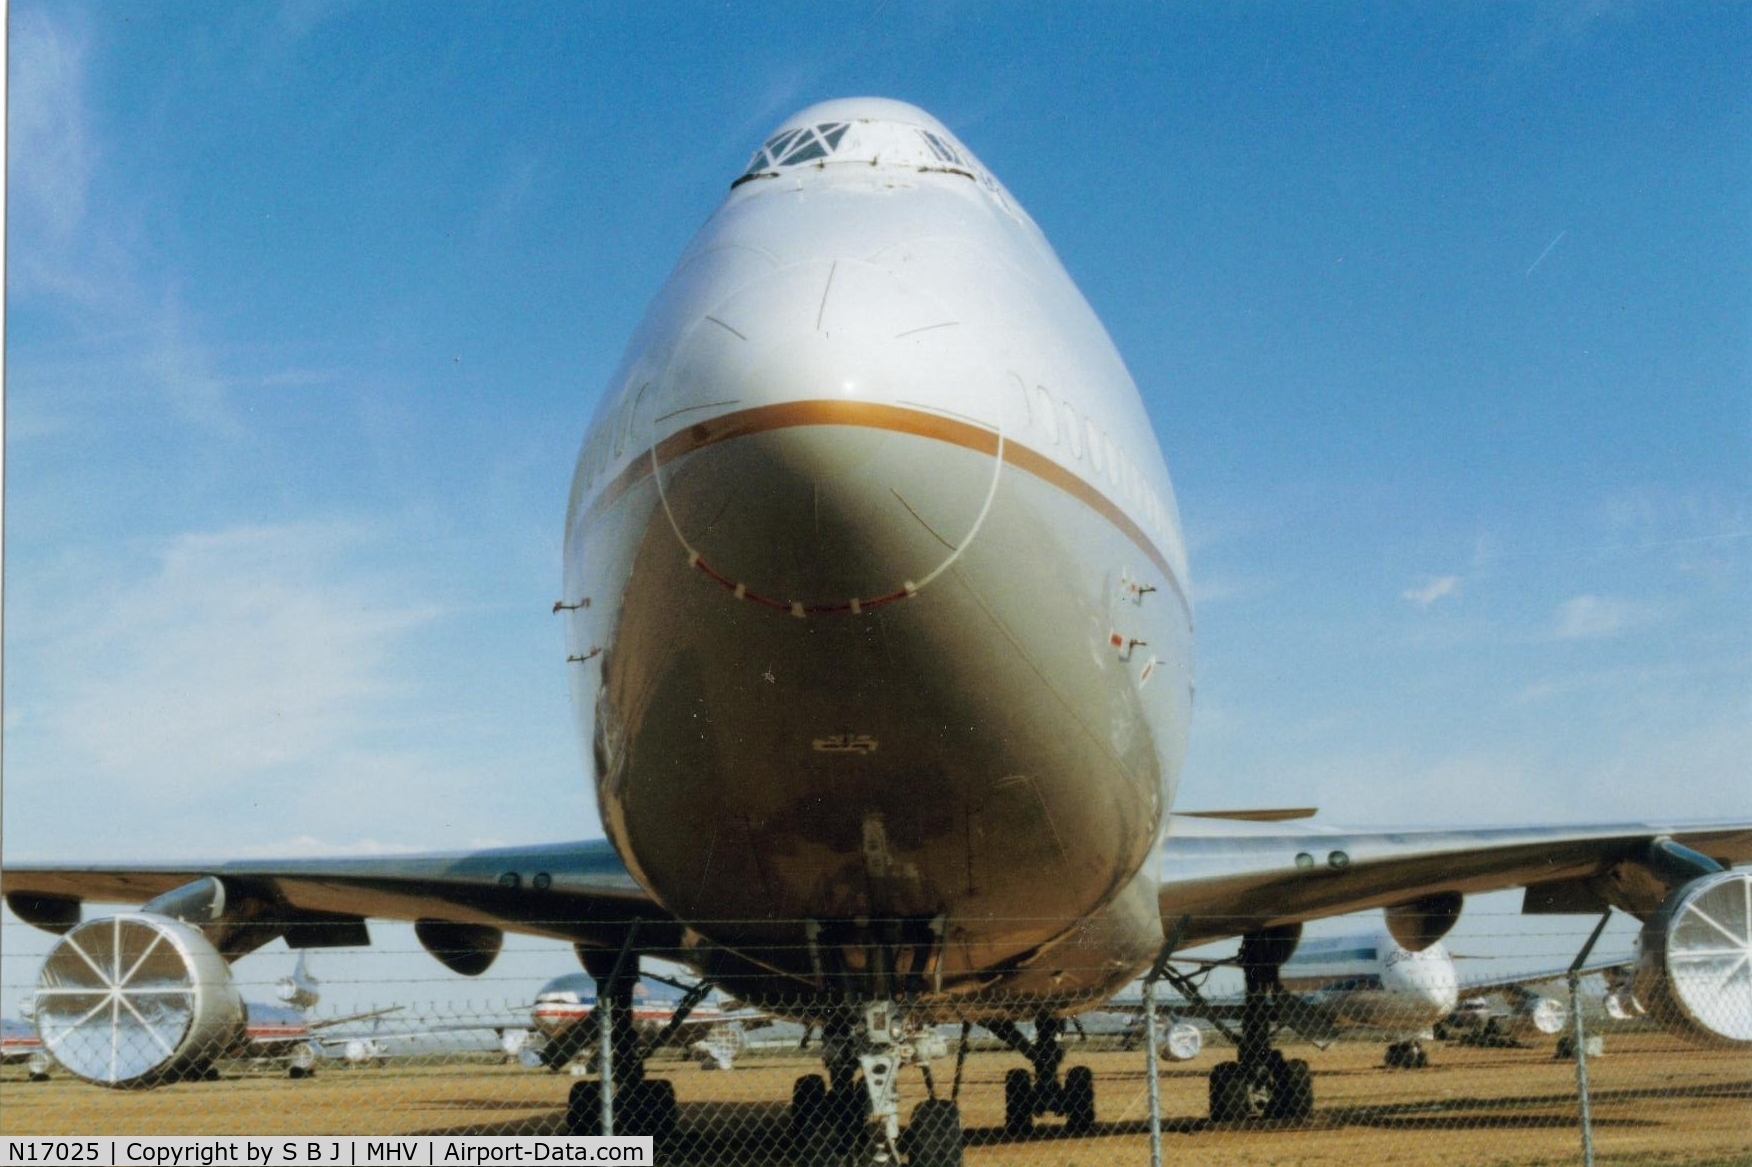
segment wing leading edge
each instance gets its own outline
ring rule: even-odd
[[[1183,943],[1189,944],[1376,907],[1392,908],[1448,896],[1458,912],[1458,896],[1515,888],[1528,888],[1527,911],[1602,911],[1610,904],[1643,916],[1657,907],[1668,885],[1651,866],[1650,845],[1665,838],[1727,866],[1752,860],[1752,822],[1644,823],[1565,828],[1527,827],[1456,829],[1357,830],[1319,825],[1228,821],[1174,815],[1159,854],[1159,905],[1164,924],[1171,929],[1184,917]]]
[[[283,935],[295,948],[364,943],[364,917],[508,930],[563,939],[594,947],[618,947],[633,921],[639,921],[641,946],[670,947],[680,938],[674,919],[639,886],[606,839],[581,842],[448,853],[79,867],[60,865],[8,865],[0,873],[0,891],[19,918],[52,931],[66,931],[79,922],[81,903],[143,903],[211,877],[223,884],[227,917],[245,917]]]

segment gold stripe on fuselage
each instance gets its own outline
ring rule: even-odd
[[[993,428],[932,412],[881,403],[847,400],[819,399],[774,404],[735,411],[695,423],[672,434],[634,459],[597,494],[586,515],[586,522],[598,517],[654,470],[684,456],[728,440],[802,426],[849,426],[907,434],[940,441],[995,457],[999,456],[999,433]],[[1003,461],[1081,501],[1126,536],[1165,577],[1185,611],[1191,610],[1183,585],[1151,538],[1118,504],[1086,480],[1040,452],[1006,437],[1003,442]]]

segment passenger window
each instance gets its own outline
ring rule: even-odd
[[[1018,376],[1013,372],[1009,374],[1009,380],[1016,390],[1016,396],[1020,409],[1017,415],[1020,420],[1020,429],[1025,432],[1032,424],[1030,397],[1026,387]]]
[[[1053,445],[1058,444],[1058,430],[1052,397],[1044,387],[1037,385],[1035,390],[1037,409],[1040,425],[1048,442]]]
[[[1071,454],[1075,458],[1081,459],[1083,453],[1077,415],[1069,404],[1065,402],[1062,406],[1064,426]]]

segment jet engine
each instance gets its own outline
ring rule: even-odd
[[[1661,1025],[1686,1037],[1715,1044],[1752,1045],[1752,870],[1728,870],[1700,876],[1674,889],[1646,921],[1640,937],[1641,955],[1634,980],[1634,999]]]
[[[1196,1026],[1186,1021],[1172,1021],[1159,1041],[1158,1052],[1162,1059],[1171,1062],[1189,1061],[1197,1057],[1202,1050],[1202,1031]]]
[[[84,1080],[111,1087],[134,1087],[201,1075],[215,1059],[243,1040],[246,1011],[225,959],[196,927],[157,913],[137,912],[95,919],[72,928],[57,942],[42,965],[35,997],[35,1019],[44,1045],[59,1063]]]
[[[1561,1001],[1525,990],[1511,994],[1512,1007],[1508,1020],[1509,1034],[1519,1042],[1541,1037],[1552,1037],[1562,1032],[1568,1021],[1568,1010]]]

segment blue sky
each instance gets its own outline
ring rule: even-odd
[[[1199,700],[1181,804],[1319,804],[1335,821],[1518,821],[1752,813],[1752,8],[1723,4],[1261,5],[772,5],[15,3],[10,6],[6,306],[4,845],[8,856],[110,858],[460,847],[599,834],[568,713],[557,598],[563,499],[582,428],[645,303],[753,148],[783,116],[815,100],[870,92],[920,103],[956,131],[1032,212],[1111,331],[1144,394],[1174,474],[1190,545],[1199,634]]]

